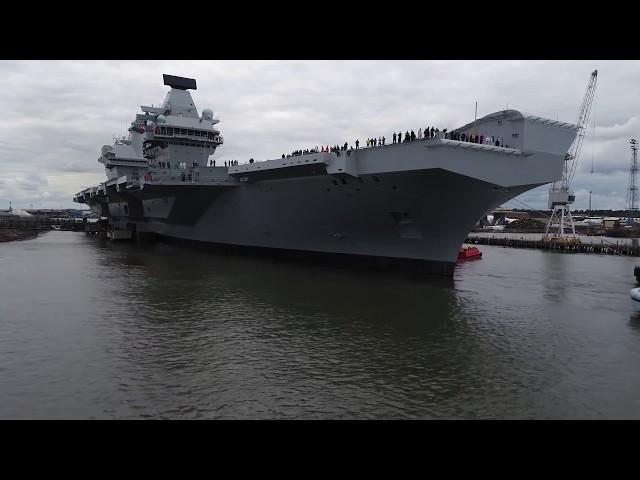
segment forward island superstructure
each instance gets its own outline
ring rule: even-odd
[[[209,166],[209,158],[224,141],[210,108],[199,114],[188,90],[196,90],[196,80],[164,75],[165,84],[171,87],[161,107],[143,107],[129,129],[129,135],[103,147],[99,161],[105,165],[108,180],[76,194],[73,201],[84,203],[109,220],[112,230],[130,232],[135,237],[151,236],[215,247],[258,250],[266,253],[293,252],[413,268],[430,273],[452,275],[460,246],[479,217],[525,191],[561,178],[565,156],[576,135],[576,126],[511,110],[500,111],[433,138],[367,148],[305,154],[229,166]],[[503,139],[501,146],[458,140],[478,135]]]

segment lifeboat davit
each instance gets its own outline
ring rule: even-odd
[[[480,252],[478,248],[474,247],[464,247],[459,250],[457,261],[465,260],[478,259],[482,257],[482,252]]]

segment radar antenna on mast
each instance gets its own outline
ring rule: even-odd
[[[549,192],[549,201],[548,206],[552,210],[552,214],[547,225],[545,232],[545,237],[547,237],[551,227],[558,224],[558,237],[565,237],[565,226],[571,229],[571,235],[575,238],[575,226],[571,215],[570,206],[575,200],[575,194],[570,188],[574,176],[576,171],[580,153],[587,127],[592,104],[594,97],[598,71],[594,70],[590,76],[585,95],[579,112],[577,124],[577,137],[565,157],[561,181],[554,182]]]

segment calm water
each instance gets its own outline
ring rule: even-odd
[[[481,247],[485,258],[459,266],[453,281],[421,280],[240,257],[227,257],[159,244],[144,248],[131,244],[113,244],[73,232],[50,232],[34,240],[0,244],[0,418],[624,418],[640,418],[640,317],[633,316],[628,291],[636,285],[632,276],[635,258]]]

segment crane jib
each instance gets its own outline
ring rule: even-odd
[[[554,224],[558,224],[558,232],[560,237],[564,236],[565,221],[566,227],[571,229],[573,236],[575,236],[575,228],[571,214],[570,206],[575,200],[575,194],[569,189],[577,168],[577,166],[594,97],[598,71],[594,70],[591,74],[587,85],[587,89],[580,108],[577,123],[577,133],[576,138],[566,154],[563,168],[562,177],[560,181],[560,188],[557,188],[558,182],[554,182],[549,192],[549,207],[553,211],[547,225],[545,236],[549,233],[550,229]]]

